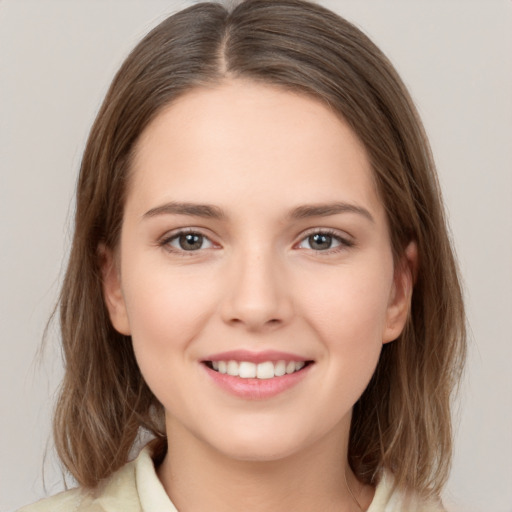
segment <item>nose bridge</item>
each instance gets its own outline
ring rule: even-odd
[[[234,254],[230,264],[232,268],[230,273],[231,281],[222,308],[224,320],[232,324],[242,324],[252,331],[266,326],[283,324],[288,320],[292,311],[290,298],[287,290],[285,273],[282,262],[274,249],[268,245],[253,243],[242,248]]]

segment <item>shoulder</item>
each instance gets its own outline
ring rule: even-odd
[[[420,496],[413,492],[406,492],[399,490],[393,490],[393,479],[392,475],[385,472],[376,488],[374,499],[367,512],[446,512],[440,500],[435,499],[427,500],[422,499]]]
[[[91,490],[80,488],[75,488],[41,500],[33,504],[21,508],[16,512],[116,512],[120,510],[124,512],[142,512],[135,479],[135,461],[127,464],[103,482],[96,488]]]
[[[80,505],[84,500],[83,492],[78,488],[62,492],[54,496],[40,500],[36,503],[23,507],[16,512],[65,512],[78,510],[80,509]]]

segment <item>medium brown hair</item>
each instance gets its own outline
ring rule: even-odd
[[[112,249],[117,247],[133,149],[142,132],[162,109],[193,88],[216,85],[229,78],[250,79],[314,97],[328,105],[349,124],[364,145],[373,167],[375,180],[387,214],[396,263],[411,239],[418,245],[419,263],[409,319],[400,338],[384,346],[375,374],[354,408],[349,443],[349,462],[360,482],[375,484],[383,467],[393,472],[397,487],[413,489],[426,496],[438,494],[448,475],[452,444],[450,406],[453,390],[459,379],[465,353],[465,320],[457,269],[449,239],[437,178],[426,135],[409,94],[390,62],[361,31],[334,13],[318,5],[300,0],[246,0],[228,9],[216,3],[200,3],[171,16],[150,32],[133,50],[116,75],[91,130],[82,161],[77,192],[74,239],[60,299],[60,318],[66,371],[55,413],[54,430],[57,450],[64,465],[82,486],[92,487],[126,462],[141,427],[151,432],[165,449],[165,431],[162,422],[162,408],[143,380],[134,356],[130,339],[113,330],[103,299],[98,247],[102,244]]]

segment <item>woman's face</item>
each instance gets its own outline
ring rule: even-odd
[[[186,94],[161,113],[142,134],[137,146],[126,203],[118,259],[108,253],[104,269],[105,295],[113,324],[120,332],[132,336],[136,357],[145,380],[165,409],[168,432],[186,442],[193,439],[230,457],[247,460],[275,460],[301,451],[325,439],[339,439],[348,434],[352,407],[365,389],[375,369],[383,344],[395,339],[403,328],[410,297],[410,274],[395,272],[384,208],[378,196],[366,152],[352,130],[327,107],[314,99],[253,82],[234,80],[213,88],[201,88]]]

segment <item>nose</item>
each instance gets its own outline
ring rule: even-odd
[[[242,254],[234,261],[230,261],[229,283],[226,283],[226,293],[221,304],[221,315],[224,322],[234,326],[238,325],[250,331],[272,330],[288,323],[293,315],[293,308],[290,290],[282,264],[270,254],[266,254],[262,249]]]

